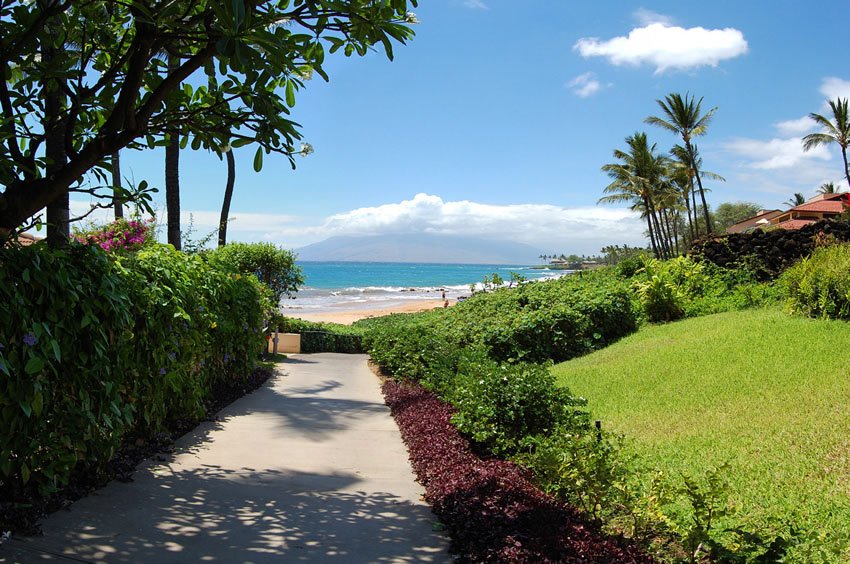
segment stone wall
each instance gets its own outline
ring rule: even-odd
[[[799,259],[810,254],[814,248],[816,238],[833,239],[842,242],[850,242],[850,222],[833,220],[824,220],[797,230],[774,229],[769,231],[756,230],[750,233],[730,234],[696,241],[689,252],[692,257],[710,262],[722,267],[732,268],[744,264],[754,269],[761,278],[771,278],[776,276]]]

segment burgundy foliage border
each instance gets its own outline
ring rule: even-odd
[[[546,495],[531,482],[527,471],[513,463],[496,459],[482,459],[473,452],[469,443],[451,423],[452,407],[418,385],[387,380],[383,386],[383,393],[409,450],[411,463],[418,480],[426,487],[426,499],[445,527],[451,539],[451,550],[461,562],[611,562],[624,563],[653,561],[650,557],[620,538],[607,536],[585,520],[572,508]]]

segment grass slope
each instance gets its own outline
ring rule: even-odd
[[[730,461],[733,497],[742,503],[741,516],[763,525],[772,518],[787,519],[821,531],[847,532],[850,514],[850,323],[791,317],[777,310],[749,310],[715,315],[646,328],[599,352],[557,365],[554,369],[559,383],[588,398],[591,411],[608,428],[625,434],[645,461],[677,477],[680,472],[701,476],[707,467]]]

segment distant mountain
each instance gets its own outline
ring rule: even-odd
[[[446,235],[422,234],[335,237],[297,249],[299,260],[306,261],[394,262],[488,264],[515,264],[526,265],[538,263],[543,251],[522,243]]]

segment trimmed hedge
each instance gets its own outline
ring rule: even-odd
[[[110,255],[96,247],[71,244],[67,250],[52,250],[42,245],[0,249],[0,499],[13,499],[25,488],[36,488],[43,495],[66,483],[75,468],[98,473],[124,437],[137,430],[158,430],[169,419],[199,417],[212,388],[249,376],[265,342],[260,329],[269,304],[257,279],[218,272],[197,257],[187,256],[163,245],[151,245],[130,256]]]
[[[277,328],[279,332],[292,333],[297,333],[301,335],[301,352],[306,353],[333,352],[338,353],[355,354],[364,352],[362,341],[363,329],[339,324],[330,323],[310,322],[277,314],[272,317],[271,324],[272,329]]]

